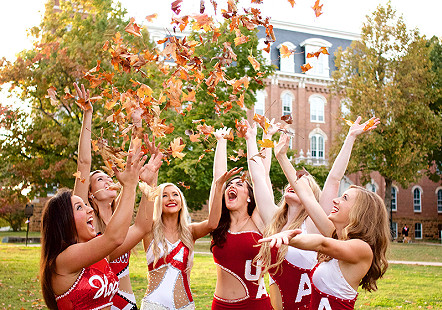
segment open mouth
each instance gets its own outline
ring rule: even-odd
[[[166,207],[171,208],[175,207],[178,205],[175,203],[168,203],[167,205],[166,203]]]
[[[288,188],[287,188],[286,192],[289,193],[295,193],[295,191],[290,187]]]
[[[93,223],[93,217],[91,217],[87,222],[87,226],[94,230],[95,230]]]
[[[337,206],[333,206],[332,211],[331,209],[331,213],[336,213],[340,210],[339,209]]]
[[[237,191],[233,188],[232,188],[230,189],[229,189],[227,194],[229,202],[230,201],[234,200],[236,199],[238,194],[237,195]]]

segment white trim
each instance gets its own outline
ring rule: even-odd
[[[311,123],[325,123],[325,119],[326,115],[325,111],[325,107],[327,103],[327,102],[326,98],[322,95],[318,94],[313,94],[309,96],[308,101],[310,107],[309,108],[309,115],[310,115],[309,119]],[[317,120],[312,120],[312,106],[311,104],[313,99],[318,99],[322,102],[323,106],[322,107],[322,115],[323,119],[322,121],[315,119]],[[317,119],[319,115],[316,115],[316,117]]]
[[[292,31],[306,33],[323,36],[336,38],[350,40],[360,40],[361,36],[358,31],[358,33],[349,32],[331,29],[305,25],[298,24],[275,20],[271,20],[271,24],[277,29],[287,30]]]
[[[421,240],[422,238],[423,240],[423,227],[422,223],[418,222],[414,223],[414,235],[415,239]],[[416,237],[416,224],[420,224],[420,232],[421,236],[420,237]]]
[[[396,208],[391,210],[394,211],[396,212],[397,211],[398,203],[398,198],[397,200],[399,189],[398,191],[398,187],[394,185],[391,185],[391,188],[394,188],[396,192],[395,202],[396,206]]]
[[[309,38],[300,43],[300,46],[311,45],[313,46],[324,47],[330,48],[332,45],[333,44],[323,39],[317,38]]]
[[[438,192],[441,191],[442,191],[442,187],[440,186],[438,187],[437,187],[435,191],[436,199],[436,208],[438,213],[440,214],[442,213],[442,209],[441,211],[439,211],[438,204]]]
[[[422,201],[423,191],[421,186],[417,185],[416,185],[411,188],[412,197],[413,205],[412,203],[413,208],[413,212],[416,213],[421,213],[422,211]],[[417,188],[418,189],[420,193],[419,201],[419,205],[420,209],[419,210],[415,210],[414,205],[414,192]]]

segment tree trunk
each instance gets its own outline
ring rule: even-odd
[[[385,190],[384,201],[387,211],[389,215],[390,223],[390,227],[392,238],[393,236],[393,222],[392,218],[391,201],[392,200],[391,193],[392,183],[392,179],[385,177],[384,176],[385,182]]]

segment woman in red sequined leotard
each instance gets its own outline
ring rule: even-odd
[[[87,309],[110,309],[113,298],[118,289],[119,282],[117,277],[110,267],[108,261],[116,258],[129,250],[128,245],[125,241],[132,218],[136,189],[140,171],[146,158],[139,151],[128,155],[126,169],[122,172],[115,171],[116,176],[122,185],[121,198],[114,214],[108,225],[107,230],[101,235],[96,236],[94,225],[93,209],[84,203],[82,199],[68,191],[61,192],[50,199],[43,210],[42,219],[41,279],[42,291],[46,303],[50,309],[74,309],[78,310]]]
[[[222,204],[222,212],[218,227],[212,233],[212,243],[211,248],[217,268],[217,281],[211,309],[249,309],[268,310],[272,309],[261,273],[261,267],[258,261],[256,265],[253,261],[259,250],[256,246],[258,240],[261,236],[262,223],[257,212],[255,212],[255,203],[252,188],[248,182],[240,176],[230,180],[223,191],[212,186],[211,196],[210,200],[214,206]],[[227,170],[227,154],[226,147],[228,130],[223,129],[215,131],[215,136],[218,140],[215,153],[214,172],[214,180],[218,180],[220,176]]]

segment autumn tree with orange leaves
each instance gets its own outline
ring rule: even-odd
[[[440,145],[442,129],[441,118],[430,107],[435,88],[432,88],[435,76],[430,66],[429,56],[430,52],[425,37],[420,36],[417,30],[408,30],[402,18],[397,18],[395,10],[389,4],[380,7],[369,16],[362,29],[361,40],[355,42],[345,51],[340,50],[335,54],[337,70],[333,74],[335,91],[339,93],[350,111],[344,118],[354,120],[359,115],[366,119],[375,116],[381,119],[381,123],[377,129],[367,135],[363,135],[354,147],[348,169],[349,173],[361,171],[368,182],[370,172],[378,171],[385,180],[385,203],[388,209],[391,204],[391,188],[393,181],[405,188],[411,183],[416,182],[424,175],[426,169],[432,169],[428,166],[427,155],[435,146]],[[342,126],[333,150],[334,157],[337,153],[348,129],[344,122],[339,119]]]

